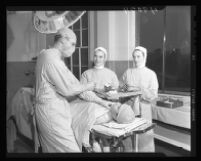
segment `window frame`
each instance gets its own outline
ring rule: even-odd
[[[186,91],[182,91],[182,89],[184,90],[185,88],[185,87],[181,88],[180,90],[173,90],[167,89],[172,87],[167,87],[167,84],[165,87],[165,73],[166,75],[165,68],[166,50],[165,42],[166,38],[165,32],[166,24],[166,7],[164,10],[163,20],[164,20],[163,22],[164,26],[163,45],[161,49],[162,49],[162,69],[161,76],[162,74],[161,84],[161,88],[159,89],[159,93],[164,94],[172,94],[188,96],[191,94],[191,91]],[[136,16],[136,26],[135,24],[136,30],[136,43],[137,41],[136,45],[140,44],[140,14],[137,13]],[[191,89],[191,82],[189,87],[187,87],[187,88]],[[189,66],[190,68],[190,73],[191,71],[191,65]]]

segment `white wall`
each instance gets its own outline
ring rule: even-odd
[[[16,61],[16,62],[21,61],[29,61],[38,54],[40,50],[46,47],[46,38],[45,34],[42,34],[35,30],[32,19],[32,12],[28,13],[10,14],[7,15],[7,62],[11,62]]]
[[[98,46],[102,46],[106,48],[108,51],[108,60],[114,61],[119,60],[126,60],[131,59],[131,54],[132,50],[135,46],[135,12],[133,11],[127,11],[129,12],[121,11],[96,11],[92,12],[91,10],[90,15],[90,45],[91,61],[92,59],[93,53],[93,49]]]

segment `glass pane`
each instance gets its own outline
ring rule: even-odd
[[[190,16],[191,18],[190,6],[167,6],[166,9],[166,45],[165,66],[165,88],[169,90],[184,91],[190,91],[190,64],[191,56],[190,58],[191,40],[191,21]]]
[[[164,10],[160,10],[154,14],[150,11],[139,13],[141,12],[137,12],[137,18],[139,19],[140,23],[138,27],[139,32],[139,44],[137,45],[140,45],[146,48],[147,48],[148,53],[147,54],[147,64],[146,62],[147,67],[151,69],[156,72],[159,83],[159,89],[163,88],[162,87],[162,64],[163,46],[164,26]],[[153,32],[153,30],[154,28],[154,31],[158,31],[157,32]]]
[[[88,66],[88,48],[81,48],[81,66]]]
[[[73,25],[73,29],[75,30],[79,30],[80,28],[80,19],[74,24]]]
[[[77,37],[77,40],[76,47],[80,47],[80,31],[74,31]]]
[[[82,30],[82,46],[88,46],[88,30]]]
[[[76,48],[76,49],[73,55],[72,54],[73,58],[73,67],[75,65],[79,65],[79,48]]]
[[[89,68],[87,67],[81,67],[81,74]]]
[[[88,28],[88,12],[84,12],[86,13],[83,15],[81,19],[82,21],[82,29],[84,29]]]
[[[68,57],[64,58],[65,63],[69,69],[70,71],[70,57],[66,58]]]
[[[79,67],[73,67],[73,73],[78,80],[79,80]]]

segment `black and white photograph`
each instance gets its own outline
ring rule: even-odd
[[[52,154],[72,156],[93,155],[126,155],[132,157],[142,156],[183,157],[195,156],[195,145],[196,139],[195,130],[195,73],[194,69],[195,57],[194,33],[195,23],[196,7],[189,5],[162,5],[160,6],[142,6],[100,7],[67,7],[44,9],[10,7],[6,8],[6,117],[6,153],[7,157],[28,155],[33,156],[47,156]]]

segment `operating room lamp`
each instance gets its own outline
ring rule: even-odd
[[[50,33],[55,33],[60,29],[66,26],[68,27],[72,26],[75,22],[77,22],[86,11],[38,11],[34,12],[33,20],[34,26],[37,31],[41,33],[49,34]]]

